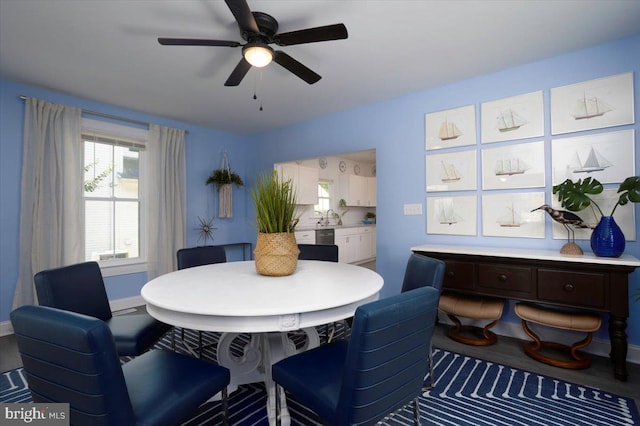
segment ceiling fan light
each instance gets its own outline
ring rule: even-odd
[[[243,55],[246,61],[250,64],[255,67],[263,67],[267,65],[272,61],[273,55],[273,50],[266,45],[262,44],[255,44],[251,45],[248,45],[243,48]]]

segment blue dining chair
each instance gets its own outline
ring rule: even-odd
[[[338,262],[338,246],[330,244],[297,244],[300,252],[298,258],[300,260],[312,260],[323,261]],[[335,332],[335,324],[331,323],[331,331],[329,331],[330,326],[329,324],[325,325],[325,334],[327,342],[331,341]]]
[[[178,269],[180,270],[193,267],[226,262],[226,252],[223,246],[208,245],[190,248],[184,248],[177,251],[177,261]],[[203,347],[202,336],[202,331],[198,330],[198,356],[202,358]],[[181,330],[181,340],[185,342],[184,327]],[[175,343],[175,328],[173,342]]]
[[[36,292],[40,305],[52,307],[95,317],[103,321],[108,325],[115,340],[116,347],[120,356],[136,356],[147,350],[169,330],[171,326],[156,320],[147,313],[142,313],[113,316],[111,310],[99,265],[92,261],[42,271],[37,273],[34,277]]]
[[[298,259],[303,260],[314,260],[325,261],[338,262],[338,246],[330,244],[297,244],[300,251]]]
[[[438,290],[431,287],[423,287],[360,306],[356,310],[350,339],[336,341],[284,359],[272,366],[272,377],[276,385],[276,401],[277,419],[280,420],[280,394],[283,389],[299,402],[315,412],[325,423],[333,426],[350,425],[371,425],[393,412],[401,408],[413,400],[414,421],[419,424],[418,398],[422,391],[423,381],[427,371],[426,359],[430,348],[439,298]]]
[[[226,252],[223,246],[208,245],[210,246],[204,246],[188,248],[184,248],[177,251],[177,262],[179,270],[199,266],[218,263],[223,263],[227,261],[226,256]]]
[[[420,254],[412,253],[409,258],[406,268],[401,292],[406,292],[418,288],[428,286],[436,288],[440,293],[442,292],[445,269],[445,264],[443,261]],[[433,368],[432,350],[430,350],[428,359],[429,367],[429,385],[425,389],[430,389],[434,387],[435,383],[435,378]]]
[[[27,305],[14,310],[10,315],[32,398],[35,403],[68,403],[70,408],[70,424],[91,426],[98,425],[129,426],[138,425],[165,425],[178,424],[187,418],[202,404],[218,393],[222,395],[222,423],[228,424],[227,401],[227,386],[230,381],[230,370],[215,364],[173,352],[160,350],[151,350],[137,357],[121,366],[110,329],[101,319],[72,312],[44,306]]]

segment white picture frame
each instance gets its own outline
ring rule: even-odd
[[[527,143],[515,144],[500,147],[482,148],[482,187],[484,190],[545,187],[545,159],[544,140]]]
[[[477,236],[477,195],[459,195],[461,196],[426,197],[426,229],[428,234],[466,235],[471,236]]]
[[[575,181],[591,176],[602,183],[618,183],[623,181],[626,177],[635,175],[635,138],[633,129],[601,133],[582,136],[552,139],[551,143],[552,167],[552,182],[554,186],[568,179]]]
[[[568,133],[630,124],[634,124],[633,73],[631,72],[554,88],[551,89],[551,134],[555,135]]]
[[[544,192],[529,192],[525,193],[482,194],[482,235],[487,236],[525,238],[545,238],[545,217],[538,211],[531,211],[544,204],[545,197]]]
[[[619,225],[627,241],[636,241],[636,235],[635,205],[629,202],[626,206],[617,206],[614,216],[614,220]],[[581,211],[571,213],[575,214],[583,220],[587,228],[573,228],[576,240],[590,240],[593,228],[597,225],[600,219],[600,215],[596,208],[589,207]],[[601,194],[591,195],[590,196],[602,210],[606,216],[610,214],[619,197],[616,189],[605,189]],[[564,226],[556,222],[553,222],[553,239],[567,239],[568,234]],[[558,200],[557,195],[553,195],[552,207],[557,210],[563,210]]]
[[[461,107],[425,114],[425,124],[426,150],[433,150],[472,145],[476,145],[477,141],[476,132],[476,123],[475,104]]]
[[[481,143],[491,143],[544,136],[544,122],[543,91],[539,91],[482,103],[481,108]]]
[[[477,189],[477,150],[468,150],[449,153],[435,154],[426,154],[426,192],[452,191],[473,190]]]

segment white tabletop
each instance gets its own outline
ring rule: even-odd
[[[141,292],[150,314],[159,320],[176,326],[208,331],[235,332],[252,332],[285,331],[324,324],[352,316],[358,305],[376,300],[383,285],[383,278],[374,271],[354,265],[342,263],[300,260],[295,274],[284,277],[271,277],[259,275],[255,270],[254,261],[218,263],[180,270],[153,279],[143,287]]]

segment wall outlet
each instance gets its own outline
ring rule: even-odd
[[[418,203],[416,204],[404,204],[404,215],[422,215],[422,204]]]

